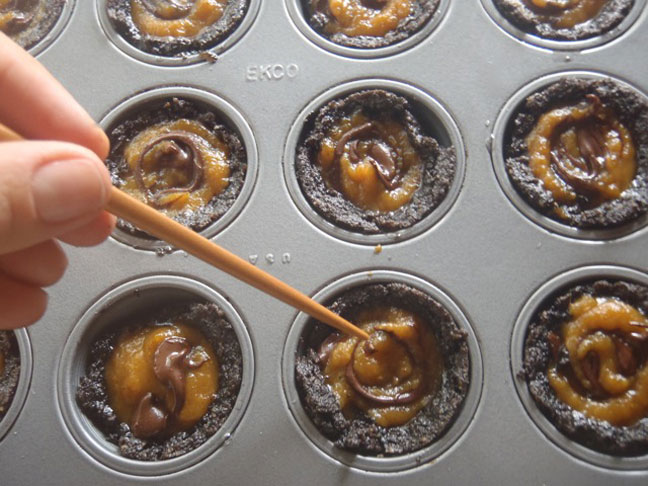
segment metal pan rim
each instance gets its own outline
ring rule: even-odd
[[[119,51],[130,57],[143,63],[166,67],[184,67],[200,63],[210,62],[200,53],[189,55],[165,56],[148,53],[139,49],[131,44],[118,33],[113,26],[104,7],[106,0],[95,0],[95,14],[102,31],[111,43],[117,47]],[[202,52],[216,57],[232,47],[244,37],[256,19],[261,5],[261,0],[249,0],[248,10],[238,26],[220,42],[213,47]]]
[[[570,439],[565,435],[540,411],[529,391],[525,379],[518,376],[518,372],[522,369],[524,358],[524,347],[528,325],[536,312],[548,296],[561,289],[572,286],[580,281],[602,278],[610,278],[622,280],[626,280],[648,286],[648,275],[632,268],[620,266],[606,265],[592,265],[572,269],[554,276],[537,288],[525,302],[520,311],[512,329],[510,344],[510,370],[517,394],[527,414],[533,423],[552,444],[556,446],[563,452],[593,465],[609,469],[626,471],[645,470],[648,466],[648,454],[640,456],[615,456],[597,452]]]
[[[65,343],[59,364],[56,385],[58,409],[68,433],[81,450],[102,464],[118,472],[135,476],[161,476],[180,472],[204,460],[218,451],[232,435],[243,417],[249,403],[254,383],[255,365],[252,343],[245,323],[239,313],[226,297],[217,290],[199,281],[181,275],[156,274],[133,278],[104,293],[87,309],[75,324]],[[84,368],[86,364],[77,362],[87,354],[82,351],[84,340],[95,322],[105,312],[128,296],[161,288],[178,290],[216,304],[222,309],[236,334],[241,348],[243,365],[241,385],[234,405],[230,414],[217,432],[194,450],[175,458],[151,462],[128,459],[119,454],[117,446],[107,441],[100,432],[77,406],[75,398],[77,383],[74,379],[75,369]]]
[[[561,223],[541,213],[530,205],[519,193],[510,179],[506,171],[504,153],[504,138],[509,122],[517,107],[530,95],[566,77],[571,77],[592,80],[602,80],[609,79],[632,90],[643,98],[648,104],[648,97],[638,88],[614,75],[593,71],[577,70],[575,71],[561,71],[545,75],[526,84],[512,95],[498,113],[491,136],[491,162],[500,187],[509,201],[517,210],[534,223],[548,231],[558,235],[579,240],[586,240],[595,242],[618,239],[642,230],[648,223],[648,214],[639,217],[635,220],[623,225],[607,229],[582,229]]]
[[[557,51],[582,51],[606,45],[607,44],[628,32],[640,16],[647,1],[648,0],[636,0],[627,16],[615,27],[609,31],[594,37],[578,40],[559,40],[546,38],[526,32],[513,24],[505,17],[501,13],[496,7],[492,0],[480,0],[483,8],[488,14],[490,18],[500,30],[517,41],[525,45]]]
[[[466,167],[466,150],[457,124],[447,109],[433,96],[419,88],[401,81],[376,78],[365,78],[343,83],[318,95],[303,108],[291,126],[284,146],[283,161],[284,180],[292,200],[302,215],[312,224],[320,230],[334,237],[347,242],[365,245],[390,244],[414,238],[436,226],[447,214],[456,201],[463,186]],[[390,233],[372,234],[365,234],[344,229],[332,223],[317,213],[307,200],[302,191],[295,170],[295,154],[304,127],[308,118],[328,102],[338,97],[365,89],[381,89],[394,92],[423,106],[440,124],[444,129],[456,154],[456,164],[454,177],[447,194],[440,204],[426,216],[410,227]]]
[[[377,269],[346,275],[330,283],[316,293],[312,298],[321,303],[351,288],[365,284],[397,282],[409,285],[429,295],[445,308],[463,330],[467,332],[470,361],[470,386],[461,410],[455,420],[441,438],[424,448],[398,457],[376,457],[350,453],[337,447],[318,430],[303,409],[295,384],[294,364],[296,351],[302,333],[310,317],[300,311],[291,325],[282,354],[282,383],[286,402],[292,416],[305,440],[311,442],[328,458],[353,468],[369,472],[394,473],[417,467],[425,467],[439,460],[441,456],[449,452],[453,447],[466,433],[472,423],[481,399],[483,384],[483,366],[480,346],[472,325],[461,308],[452,297],[439,287],[421,278],[397,271]]]
[[[285,5],[294,24],[302,35],[315,45],[327,51],[340,56],[358,59],[374,59],[394,55],[405,51],[422,42],[435,31],[446,16],[450,5],[450,0],[440,0],[438,7],[426,24],[421,29],[402,41],[387,46],[376,48],[358,48],[341,45],[331,41],[315,31],[306,20],[303,9],[301,0],[285,0]]]
[[[239,215],[247,204],[255,188],[258,174],[258,151],[256,141],[250,125],[238,109],[225,99],[203,88],[196,88],[189,86],[161,86],[150,88],[120,102],[104,115],[99,123],[102,129],[106,130],[125,113],[141,104],[175,96],[188,98],[209,106],[213,107],[215,112],[222,116],[223,122],[229,122],[232,128],[238,132],[246,153],[246,162],[247,168],[243,185],[239,194],[231,207],[220,217],[198,232],[204,237],[210,239],[225,230]],[[161,240],[144,238],[130,233],[117,227],[111,237],[122,243],[137,249],[168,252],[169,244]]]

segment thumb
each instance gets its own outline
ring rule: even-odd
[[[98,215],[107,202],[110,188],[110,178],[104,165],[94,153],[80,146],[61,142],[0,142],[0,254],[12,252],[67,233],[85,224]]]

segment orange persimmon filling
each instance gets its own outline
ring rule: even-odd
[[[423,163],[416,149],[413,147],[405,127],[397,120],[371,120],[361,110],[340,119],[324,138],[321,143],[318,158],[326,184],[343,194],[345,198],[355,205],[363,209],[384,212],[393,211],[409,203],[421,184],[424,168]]]
[[[327,0],[326,3],[332,19],[325,25],[325,31],[329,34],[342,33],[348,36],[366,36],[381,37],[396,29],[400,23],[412,13],[412,0]]]
[[[146,327],[126,330],[118,337],[115,347],[106,365],[105,378],[110,405],[120,421],[128,424],[135,435],[141,438],[167,436],[191,428],[203,417],[219,388],[219,367],[218,360],[211,345],[201,332],[190,326],[179,324]]]
[[[552,25],[556,28],[571,28],[577,25],[588,21],[596,17],[609,0],[523,0],[526,5],[534,11],[550,18]]]
[[[554,350],[555,358],[548,370],[549,383],[560,400],[591,418],[619,426],[629,426],[648,416],[648,319],[634,307],[615,298],[585,295],[570,304],[569,311],[571,318],[562,325],[561,336],[550,335],[550,343]],[[557,362],[557,346],[565,346],[569,357],[569,367],[559,366]]]
[[[585,100],[575,105],[556,108],[540,116],[535,126],[526,139],[530,169],[558,203],[573,203],[578,197],[587,199],[593,207],[605,201],[617,198],[631,185],[637,171],[636,151],[630,131],[606,105],[602,103],[596,95],[586,95]]]
[[[222,138],[197,121],[185,119],[179,119],[174,121],[161,123],[147,128],[138,134],[129,142],[124,151],[124,157],[130,169],[121,188],[130,195],[162,211],[171,218],[186,210],[196,210],[204,206],[228,187],[230,180],[230,149]]]
[[[133,22],[143,34],[158,37],[196,37],[206,29],[221,19],[228,0],[131,0],[131,9]]]
[[[426,323],[414,313],[394,307],[380,307],[360,312],[353,321],[370,335],[369,340],[361,341],[356,337],[331,335],[320,347],[320,361],[326,382],[336,396],[342,412],[349,417],[360,412],[371,418],[379,425],[386,427],[402,425],[410,420],[429,403],[441,384],[443,368],[443,360],[436,338]]]

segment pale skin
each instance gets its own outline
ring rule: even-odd
[[[46,311],[47,295],[44,289],[62,278],[68,262],[59,241],[76,246],[92,246],[100,243],[114,230],[115,218],[103,210],[110,190],[110,177],[102,161],[108,155],[109,145],[107,137],[88,114],[44,67],[0,32],[0,122],[29,141],[0,142],[0,329],[10,329],[29,325],[39,320]]]

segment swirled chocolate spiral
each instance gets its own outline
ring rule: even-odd
[[[209,201],[227,188],[230,174],[229,159],[229,148],[219,135],[209,130],[196,120],[180,119],[151,126],[139,133],[125,148],[124,156],[131,171],[131,177],[127,177],[122,189],[152,206],[165,212],[170,216],[186,210],[195,210],[206,205]]]
[[[632,306],[616,298],[585,295],[570,304],[569,311],[571,319],[563,324],[560,336],[550,331],[548,337],[554,356],[548,371],[548,380],[560,400],[591,418],[609,423],[616,426],[629,426],[648,416],[648,321],[644,315]]]
[[[413,9],[412,0],[319,0],[311,3],[314,11],[326,13],[328,20],[324,28],[328,34],[342,33],[350,37],[363,36],[381,37],[394,30],[406,19],[411,15]]]
[[[379,425],[386,427],[401,425],[413,418],[430,400],[440,385],[443,363],[435,337],[425,322],[411,312],[392,307],[380,307],[361,312],[353,321],[371,335],[368,341],[360,341],[354,337],[331,335],[320,346],[319,359],[326,381],[336,396],[343,414],[351,416],[359,411],[369,416]]]
[[[321,144],[318,159],[326,184],[342,193],[351,202],[360,208],[386,212],[396,210],[409,202],[420,185],[424,168],[420,157],[410,141],[405,127],[395,120],[373,120],[359,110],[340,119],[323,140]]]
[[[183,325],[168,325],[125,332],[119,339],[106,366],[106,381],[110,403],[120,421],[128,423],[136,437],[143,438],[165,436],[192,427],[204,415],[218,389],[219,373],[217,359],[209,343],[199,331]]]
[[[630,131],[617,117],[613,111],[604,105],[596,95],[588,94],[582,102],[572,106],[565,106],[554,109],[542,115],[526,140],[529,159],[529,166],[534,174],[559,203],[570,203],[579,198],[588,200],[593,206],[605,201],[618,198],[624,190],[628,188],[635,176],[637,163],[634,145]]]
[[[570,28],[582,23],[586,22],[596,17],[609,0],[523,0],[523,3],[533,11],[543,16],[556,28]]]

